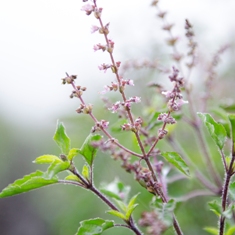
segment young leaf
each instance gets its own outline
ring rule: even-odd
[[[167,161],[175,166],[175,167],[186,175],[189,176],[189,169],[186,163],[185,162],[178,153],[174,152],[165,152],[161,153],[161,154]]]
[[[63,171],[67,170],[70,166],[70,162],[66,161],[64,162],[60,162],[54,161],[48,168],[46,173],[44,174],[45,178],[49,178],[50,179],[52,178],[60,172]]]
[[[230,204],[228,208],[224,211],[223,212],[222,214],[228,219],[231,219],[233,214],[234,206],[235,205]]]
[[[218,123],[212,118],[210,114],[204,113],[198,113],[198,115],[204,123],[207,128],[208,131],[210,135],[215,142],[218,147],[222,150],[223,147],[227,136],[227,133],[223,125],[219,123]]]
[[[83,144],[81,148],[80,150],[79,148],[79,153],[84,156],[85,159],[90,166],[91,166],[96,155],[97,151],[97,147],[94,147],[92,144],[92,143],[101,139],[102,138],[101,135],[95,134],[97,135],[90,134],[86,139]]]
[[[9,185],[4,189],[2,191],[0,194],[0,198],[11,196],[22,193],[45,186],[59,182],[58,181],[58,179],[56,177],[49,179],[44,178],[44,172],[38,171],[35,172],[25,176],[21,179],[16,180],[15,182]]]
[[[216,235],[220,234],[219,233],[218,228],[212,227],[205,227],[204,230],[211,234]]]
[[[89,179],[89,169],[87,165],[84,165],[82,171],[82,175],[87,179]]]
[[[131,215],[134,210],[138,205],[139,204],[135,204],[136,198],[138,197],[139,193],[135,195],[131,198],[129,203],[127,207],[126,218],[129,219]]]
[[[61,150],[61,153],[67,155],[68,155],[70,148],[70,140],[65,131],[65,127],[64,127],[63,123],[58,121],[57,124],[57,126],[55,134],[53,138]]]
[[[114,221],[106,220],[99,218],[94,218],[96,219],[85,220],[81,222],[80,221],[80,226],[76,234],[74,235],[98,235],[102,234],[102,232],[110,228],[114,227]]]
[[[235,152],[235,114],[232,114],[228,115],[228,116],[231,126],[231,135],[230,135],[232,139],[233,143],[233,147],[234,147],[233,151]]]
[[[216,214],[218,216],[222,215],[221,214],[221,207],[219,203],[217,203],[219,202],[215,200],[213,201],[208,203],[209,207],[210,205],[210,210]]]
[[[75,175],[71,174],[67,176],[66,175],[65,180],[69,180],[74,181],[81,182],[80,179]]]
[[[128,220],[124,214],[118,211],[114,210],[108,210],[110,211],[105,211],[108,213],[115,216],[124,220]]]
[[[54,162],[59,162],[57,163],[62,162],[63,162],[60,158],[54,155],[43,155],[38,157],[32,162],[39,164],[50,164]]]
[[[130,186],[127,186],[125,185],[120,181],[116,178],[114,181],[108,184],[104,184],[104,182],[101,186],[100,189],[106,196],[117,199],[117,200],[121,200],[125,202],[127,201],[128,195],[130,191]]]
[[[113,199],[121,210],[126,213],[127,211],[127,205],[123,202],[119,200],[116,200],[115,198]]]
[[[235,226],[230,227],[226,232],[225,235],[234,235],[235,233]]]
[[[151,203],[154,208],[158,213],[159,214],[159,218],[168,226],[170,226],[172,223],[173,218],[172,217],[172,212],[174,211],[176,204],[176,202],[172,199],[167,202],[168,203],[163,203],[161,199],[159,198],[155,198],[154,196],[152,203]]]
[[[77,154],[78,156],[79,150],[78,148],[73,148],[69,150],[68,159],[69,160],[71,161]]]
[[[229,186],[229,193],[233,201],[235,201],[235,182],[232,182]]]

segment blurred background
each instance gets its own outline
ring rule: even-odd
[[[98,34],[90,34],[90,28],[97,23],[94,17],[89,17],[79,10],[85,4],[81,1],[43,0],[39,1],[21,0],[0,1],[0,27],[1,31],[0,44],[0,154],[0,191],[16,179],[32,172],[39,168],[31,163],[36,157],[45,154],[59,154],[59,150],[54,143],[52,138],[54,134],[57,119],[63,121],[72,140],[72,147],[80,147],[91,128],[92,122],[85,117],[76,115],[75,111],[79,105],[78,99],[69,99],[71,87],[61,85],[61,78],[65,77],[65,72],[78,75],[77,84],[88,87],[83,97],[87,103],[94,103],[96,116],[101,119],[105,115],[113,116],[102,110],[102,102],[96,100],[104,86],[114,80],[112,72],[104,73],[98,70],[98,65],[109,62],[108,55],[99,51],[93,52],[93,44],[103,43],[103,37]],[[74,234],[81,220],[96,217],[109,218],[105,213],[106,207],[93,195],[79,188],[70,186],[56,185],[13,197],[0,200],[0,234],[7,235],[55,235]],[[101,0],[97,2],[103,9],[103,19],[105,23],[110,22],[110,37],[115,43],[114,55],[117,61],[125,62],[129,60],[146,58],[157,59],[168,67],[173,65],[165,55],[171,52],[164,41],[167,37],[167,33],[161,30],[162,22],[156,16],[157,11],[151,5],[151,1],[121,0],[117,1]],[[227,43],[233,45],[235,37],[235,22],[234,18],[235,2],[231,0],[206,0],[200,1],[174,0],[166,0],[159,3],[161,9],[168,12],[168,21],[175,24],[173,31],[184,48],[184,24],[186,17],[193,24],[196,37],[200,50],[205,58],[211,58],[214,52]],[[198,207],[202,211],[206,211],[206,203],[200,198],[200,207],[197,200],[186,202],[187,210],[180,208],[177,212],[186,234],[207,234],[200,229],[206,225],[215,225],[216,217],[210,216],[206,213],[202,213],[198,222]],[[113,180],[117,174],[127,184],[132,182],[132,176],[123,171],[119,174],[119,164],[101,154],[95,170],[97,185],[103,180],[108,181]],[[218,71],[224,79],[227,74],[230,79],[224,82],[217,94],[222,97],[234,91],[234,46],[225,56]],[[156,79],[156,73],[152,71],[142,70],[137,72],[129,72],[127,77],[136,80],[136,91],[139,96],[144,97],[148,94],[137,88],[138,83],[144,85],[149,81]],[[138,219],[140,211],[149,206],[146,202],[150,196],[143,191],[140,197],[141,207],[135,211]],[[132,234],[125,230],[117,230],[113,229],[111,234]],[[137,183],[133,189],[132,196],[137,191],[142,190]],[[170,189],[173,193],[175,188],[184,190],[182,186],[176,185]],[[82,164],[82,159],[77,159],[77,165]],[[229,89],[224,92],[223,87],[227,84]],[[105,170],[103,170],[103,163],[105,157]],[[192,80],[197,82],[196,75]],[[43,166],[39,167],[43,170],[47,169]]]

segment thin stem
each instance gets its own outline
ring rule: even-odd
[[[175,216],[173,214],[173,224],[175,231],[177,234],[178,235],[183,235],[183,232],[182,232],[178,222]]]
[[[224,212],[226,209],[228,198],[228,193],[230,181],[234,173],[234,171],[233,166],[235,161],[235,157],[234,142],[232,142],[232,158],[229,167],[228,172],[227,170],[226,175],[223,188],[222,199],[222,211]],[[225,216],[221,215],[220,217],[219,226],[219,234],[222,235],[224,234],[225,220],[226,219]]]

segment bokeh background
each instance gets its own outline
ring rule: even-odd
[[[108,55],[100,52],[93,53],[93,44],[104,42],[102,36],[98,34],[90,34],[90,26],[96,23],[95,18],[86,16],[80,9],[85,4],[81,1],[43,0],[39,1],[21,0],[0,1],[0,105],[0,190],[16,179],[35,171],[38,167],[31,163],[36,157],[46,153],[60,154],[52,139],[58,118],[65,123],[68,134],[71,138],[73,147],[79,147],[89,132],[92,125],[91,121],[84,117],[76,115],[75,110],[79,105],[78,99],[69,100],[71,87],[61,85],[61,78],[65,76],[65,72],[78,75],[78,83],[89,88],[83,97],[87,102],[95,104],[95,112],[99,119],[106,115],[113,117],[102,109],[102,103],[96,100],[104,85],[114,78],[111,72],[104,73],[98,70],[98,64],[108,62]],[[75,234],[79,221],[93,217],[108,217],[105,213],[106,207],[94,195],[75,187],[58,185],[30,192],[26,194],[0,200],[0,234],[7,235],[54,235]],[[170,62],[166,56],[170,51],[165,43],[166,33],[161,30],[162,23],[156,16],[156,10],[150,6],[151,1],[120,1],[99,0],[98,4],[104,8],[103,15],[104,22],[110,22],[110,36],[115,43],[115,58],[123,62],[133,59],[146,58],[157,58],[168,66]],[[206,0],[200,1],[174,0],[165,0],[160,3],[160,8],[168,13],[168,20],[176,25],[172,31],[184,42],[184,22],[187,17],[193,25],[200,50],[205,58],[211,58],[212,54],[222,45],[235,42],[235,19],[234,14],[235,2],[231,0]],[[186,234],[207,234],[200,229],[206,225],[216,226],[216,217],[202,211],[206,211],[206,199],[200,198],[200,204],[196,199],[187,202],[185,207],[179,207],[177,212]],[[116,175],[128,184],[132,183],[132,177],[123,171],[119,172],[118,162],[114,162],[106,155],[101,154],[97,161],[95,170],[97,185],[103,180],[108,181],[114,179]],[[233,46],[223,59],[223,63],[219,68],[219,74],[225,75],[229,74],[230,79],[217,91],[216,95],[222,96],[233,91],[234,84],[232,76],[234,67]],[[156,79],[154,72],[144,70],[128,74],[130,78],[136,79],[137,84],[145,85],[149,81]],[[140,197],[141,208],[136,210],[137,219],[141,210],[148,207],[147,200],[150,196],[143,191]],[[176,185],[171,188],[172,193],[190,189],[191,185]],[[115,228],[111,234],[132,234],[123,229],[115,232]],[[138,184],[133,184],[133,194],[141,189]],[[146,96],[141,89],[136,89],[139,95]],[[82,165],[82,159],[77,159],[77,164]],[[196,75],[192,80],[197,83]],[[224,92],[227,83],[229,89]],[[191,138],[186,134],[185,139]]]

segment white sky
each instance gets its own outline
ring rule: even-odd
[[[84,3],[80,0],[42,0],[38,1],[28,0],[0,0],[0,100],[1,114],[12,120],[16,117],[30,123],[34,120],[43,120],[54,115],[58,115],[59,110],[70,106],[72,115],[74,103],[79,101],[72,101],[68,98],[72,89],[68,86],[62,86],[60,79],[65,76],[65,72],[72,74],[77,74],[81,85],[86,85],[92,94],[97,94],[111,77],[111,73],[104,74],[97,69],[98,65],[108,61],[107,54],[100,52],[93,53],[93,45],[103,41],[102,35],[96,34],[90,34],[90,26],[96,24],[95,17],[87,16],[80,10]],[[151,40],[166,38],[163,32],[159,30],[161,23],[155,16],[156,11],[150,7],[151,0],[117,0],[97,0],[98,5],[104,8],[103,15],[104,22],[110,22],[110,36],[115,42],[115,57],[119,60],[125,60],[124,56],[135,57],[147,52],[148,44]],[[235,0],[161,0],[160,5],[161,9],[169,11],[168,22],[174,22],[177,26],[174,32],[183,34],[184,19],[188,18],[193,24],[196,32],[200,32],[198,38],[203,39],[210,52],[217,50],[220,45],[229,41],[234,36],[235,24]],[[87,94],[86,98],[91,102],[91,98]]]

